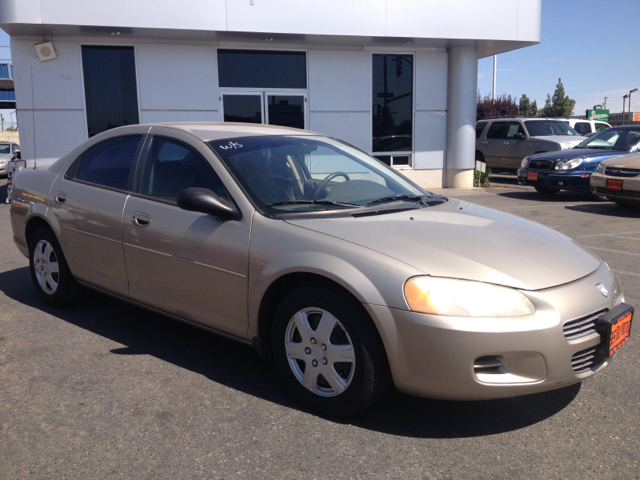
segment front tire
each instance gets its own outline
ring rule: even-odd
[[[30,270],[33,283],[39,296],[45,304],[55,307],[70,305],[78,299],[79,286],[71,273],[57,238],[49,228],[41,227],[32,236],[29,243]]]
[[[273,353],[277,369],[286,387],[293,396],[306,406],[325,414],[336,416],[352,415],[366,409],[382,396],[390,382],[390,374],[385,351],[378,333],[366,313],[358,303],[336,288],[306,286],[293,291],[282,301],[275,314],[271,340]]]

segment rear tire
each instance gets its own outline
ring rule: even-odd
[[[534,186],[535,190],[539,193],[543,195],[547,195],[549,196],[557,194],[560,190],[561,189],[556,188],[540,186]]]
[[[58,307],[69,305],[76,302],[79,296],[79,286],[71,273],[59,243],[54,233],[48,227],[40,227],[32,236],[29,243],[30,272],[36,290],[42,301],[49,306]]]
[[[390,383],[391,376],[383,344],[371,320],[359,304],[337,288],[304,286],[286,296],[276,311],[271,336],[271,345],[276,366],[288,391],[303,404],[314,410],[333,416],[346,416],[355,414],[369,407],[383,395]]]

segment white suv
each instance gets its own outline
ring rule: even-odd
[[[599,132],[603,130],[611,127],[611,125],[605,122],[601,121],[587,119],[565,118],[560,119],[565,122],[574,129],[581,135],[586,135]]]

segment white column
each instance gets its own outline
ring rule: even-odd
[[[473,177],[475,157],[475,135],[477,92],[477,73],[478,53],[477,46],[449,47],[447,111],[447,122],[446,135],[447,141],[445,161],[445,187],[450,188],[471,188],[473,184]]]

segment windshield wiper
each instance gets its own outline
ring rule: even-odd
[[[392,201],[401,200],[419,201],[423,199],[426,195],[415,195],[399,194],[399,195],[383,197],[369,202],[368,201],[367,205],[372,205],[380,203]]]
[[[362,207],[362,205],[346,202],[342,202],[326,200],[286,200],[288,201],[283,201],[270,204],[266,205],[269,207],[284,205],[299,204],[309,204],[330,205],[347,206],[351,206]]]
[[[589,146],[584,148],[599,149],[603,149],[612,150],[612,148],[611,147],[601,146]]]

